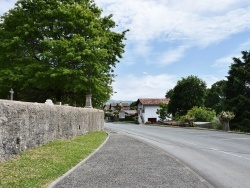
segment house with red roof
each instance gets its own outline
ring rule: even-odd
[[[129,103],[125,103],[119,102],[121,103],[115,103],[105,104],[103,108],[105,110],[111,110],[112,112],[118,109],[129,110],[130,108],[130,104]]]
[[[159,116],[156,112],[157,112],[157,109],[160,109],[159,104],[162,103],[168,104],[169,103],[169,99],[163,98],[139,98],[136,103],[137,108],[138,112],[138,119],[139,123],[144,123],[149,122],[154,123],[158,121],[159,119],[158,115]]]

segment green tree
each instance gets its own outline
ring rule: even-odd
[[[136,105],[137,101],[135,101],[131,103],[130,106],[130,110],[137,110],[137,106]]]
[[[0,28],[0,97],[5,98],[10,88],[13,88],[15,92],[15,99],[19,100],[43,102],[48,98],[59,101],[81,105],[84,103],[86,94],[92,93],[94,106],[99,106],[108,100],[113,91],[111,85],[114,78],[113,70],[124,52],[124,43],[126,31],[119,33],[113,31],[116,25],[111,16],[112,15],[101,17],[102,10],[98,8],[92,0],[18,0],[14,8],[6,13],[1,17]]]
[[[226,110],[231,111],[235,114],[235,118],[232,120],[231,124],[231,128],[234,129],[239,129],[242,131],[250,132],[250,51],[242,51],[242,58],[233,58],[234,63],[230,66],[230,69],[228,73],[226,85],[225,90],[225,94]]]
[[[168,90],[165,96],[165,98],[171,98],[173,95],[173,89],[169,89],[171,90]]]
[[[156,112],[159,116],[160,120],[163,121],[168,117],[169,118],[170,117],[168,113],[168,105],[164,103],[159,103],[159,105],[160,109],[157,109],[157,112]]]
[[[225,92],[226,80],[222,80],[213,84],[210,89],[207,89],[207,92],[205,102],[205,106],[209,108],[211,108],[215,110],[217,114],[222,111],[223,111],[225,107],[224,108]]]
[[[202,106],[204,105],[206,90],[206,83],[202,80],[196,76],[191,75],[186,78],[182,78],[181,80],[177,82],[177,84],[170,93],[170,101],[168,107],[168,112],[173,114],[172,115],[174,116],[179,115],[181,116],[186,114],[188,110],[195,106]]]

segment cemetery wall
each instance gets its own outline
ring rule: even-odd
[[[34,103],[0,100],[0,161],[3,161],[9,158],[17,155],[21,152],[44,144],[54,140],[63,139],[67,139],[90,132],[104,130],[104,114],[102,110],[100,110],[89,108],[82,108],[66,106],[50,105],[38,103]]]

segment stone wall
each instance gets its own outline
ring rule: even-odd
[[[104,114],[102,110],[87,108],[80,108],[67,106],[49,105],[38,103],[19,102],[15,101],[0,100],[0,161],[3,161],[9,158],[17,155],[22,151],[39,146],[54,140],[63,139],[67,139],[93,131],[99,131],[104,129]]]

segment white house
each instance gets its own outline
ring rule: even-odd
[[[170,99],[162,98],[142,98],[137,100],[136,104],[138,111],[138,119],[139,123],[144,123],[149,121],[152,123],[154,123],[158,121],[159,119],[158,115],[159,116],[156,112],[157,112],[157,109],[160,109],[159,104],[159,103],[163,103],[168,104],[169,100]]]

